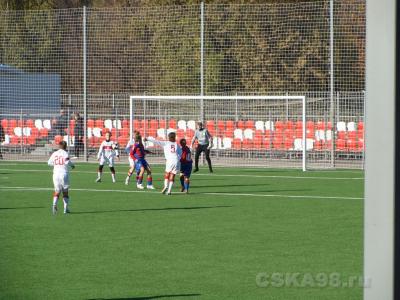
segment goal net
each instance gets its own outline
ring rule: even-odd
[[[314,134],[306,131],[311,126],[306,117],[306,96],[141,96],[130,96],[130,137],[136,129],[144,136],[149,136],[159,139],[166,139],[168,131],[176,131],[178,140],[185,138],[189,141],[194,137],[197,121],[202,121],[213,137],[211,156],[213,164],[223,166],[246,166],[269,167],[299,168],[305,171],[307,167],[307,159],[313,150]],[[147,142],[146,146],[154,149],[153,162],[161,162],[162,154],[152,143]]]

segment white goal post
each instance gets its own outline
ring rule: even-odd
[[[295,167],[307,171],[307,157],[306,96],[172,96],[159,96],[132,95],[129,102],[130,130],[130,138],[132,139],[134,130],[138,130],[145,136],[151,135],[157,138],[165,138],[167,130],[178,130],[178,139],[180,134],[188,139],[193,135],[195,122],[202,120],[215,137],[214,146],[216,154],[223,165],[234,165],[238,163],[243,166],[262,166],[264,165],[256,160],[272,162],[264,166],[278,167]],[[285,138],[278,137],[278,133],[283,135],[284,130],[281,124],[287,124],[291,126],[297,126],[297,140],[293,135],[293,141],[283,142]],[[291,161],[297,164],[287,163]]]

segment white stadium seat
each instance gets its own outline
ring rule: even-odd
[[[113,127],[119,130],[122,129],[122,124],[121,120],[113,120],[112,125],[113,123]]]
[[[257,121],[256,120],[255,125],[256,130],[260,130],[264,131],[265,127],[264,126],[264,122],[262,121]]]
[[[221,149],[231,149],[232,147],[232,139],[230,138],[225,138],[227,137],[223,138],[222,142],[222,146]]]
[[[43,120],[43,127],[46,129],[50,130],[51,128],[51,122],[48,118],[47,120]]]
[[[303,150],[303,146],[302,139],[298,138],[297,137],[294,141],[294,150],[298,151],[302,151]],[[306,150],[312,150],[313,148],[314,140],[312,139],[306,139]]]
[[[14,135],[20,137],[22,136],[22,128],[20,127],[15,127],[14,130]]]
[[[349,122],[348,121],[347,126],[348,131],[356,131],[356,127],[355,122]]]
[[[326,133],[326,140],[328,141],[332,140],[332,131],[331,130],[327,130]]]
[[[31,135],[31,131],[32,129],[28,127],[24,127],[22,132],[24,136],[30,136]]]
[[[87,137],[90,138],[93,136],[92,128],[88,127],[87,130]]]
[[[325,131],[323,130],[316,130],[315,133],[315,137],[317,141],[321,141],[320,140],[324,141],[325,139]]]
[[[187,123],[187,128],[191,129],[192,130],[196,130],[196,122],[193,120],[189,120]]]
[[[164,128],[161,128],[157,129],[157,136],[163,139],[167,138],[166,137],[166,133]]]
[[[104,121],[104,124],[105,128],[109,129],[110,130],[111,130],[113,126],[112,127],[113,123],[112,125],[112,120],[108,119]]]
[[[253,129],[245,129],[244,132],[244,138],[247,139],[253,139],[253,135],[254,133]]]
[[[99,137],[103,136],[101,134],[102,131],[101,128],[96,128],[98,127],[92,129],[92,131],[94,136],[99,138]]]
[[[346,131],[346,123],[344,122],[338,122],[337,125],[337,131]]]
[[[7,133],[5,136],[5,139],[3,143],[1,144],[6,145],[10,143],[10,137]]]
[[[181,129],[186,131],[187,125],[185,120],[179,120],[177,124],[178,129]]]
[[[237,138],[243,140],[243,133],[242,129],[237,128],[237,129],[234,130],[234,138]]]
[[[275,130],[274,129],[274,125],[273,121],[266,121],[265,124],[265,129],[271,131]]]
[[[39,130],[43,129],[43,124],[41,119],[36,119],[34,123],[36,128]]]

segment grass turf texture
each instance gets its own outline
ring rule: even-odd
[[[151,191],[137,192],[134,183],[127,187],[123,183],[127,169],[126,165],[117,165],[117,183],[113,184],[106,168],[102,183],[95,184],[96,166],[92,164],[79,164],[71,173],[71,214],[51,216],[52,181],[50,168],[44,163],[11,163],[1,162],[0,167],[0,299],[260,299],[362,299],[362,287],[258,287],[255,278],[259,272],[306,273],[316,274],[338,272],[342,280],[362,274],[362,249],[363,173],[358,171],[345,171],[303,172],[295,170],[216,168],[215,174],[208,176],[205,168],[192,176],[191,195],[178,194],[179,180],[175,184],[175,195],[165,196]],[[154,167],[155,186],[160,190],[163,178],[161,167]]]

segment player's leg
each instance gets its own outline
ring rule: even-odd
[[[210,149],[208,149],[208,147],[204,150],[205,153],[205,157],[208,164],[209,169],[210,173],[213,173],[212,165],[210,157]]]
[[[182,168],[181,171],[180,176],[181,192],[184,192],[185,190],[185,184],[184,186],[185,182],[185,178]]]
[[[113,184],[114,183],[116,182],[115,175],[116,171],[115,173],[114,163],[114,159],[112,157],[108,159],[108,163],[110,170]]]
[[[146,167],[147,177],[147,189],[155,189],[153,185],[153,182],[151,169],[149,165],[147,163]]]
[[[59,180],[58,176],[54,175],[53,176],[54,191],[53,195],[52,212],[54,214],[58,213],[57,212],[57,205],[60,192],[61,189]]]
[[[192,170],[192,165],[190,164],[185,168],[184,177],[184,191],[187,193],[189,193],[190,182],[190,178]]]
[[[133,159],[129,157],[129,163],[130,167],[128,171],[128,175],[125,181],[125,184],[128,185],[129,185],[130,179],[132,175],[135,170],[135,163]]]
[[[195,152],[195,168],[194,172],[195,172],[199,171],[198,164],[199,164],[199,160],[200,156],[203,151],[203,149],[202,145],[198,145]]]
[[[65,175],[63,179],[62,189],[63,195],[64,210],[64,214],[70,213],[69,212],[69,206],[68,208],[69,202],[69,197],[68,193],[69,187],[69,179],[68,175]]]
[[[161,192],[163,194],[167,191],[169,182],[169,172],[166,171],[164,177],[164,186]]]
[[[103,157],[100,157],[98,171],[98,176],[96,180],[96,182],[101,182],[101,180],[104,164],[105,162]]]
[[[140,169],[140,171],[137,177],[137,188],[140,189],[144,189],[142,182],[143,184],[143,176],[145,171],[145,167],[142,165]]]
[[[175,174],[172,172],[170,172],[169,175],[169,181],[168,186],[167,195],[171,195],[172,188],[173,186],[176,173]]]

